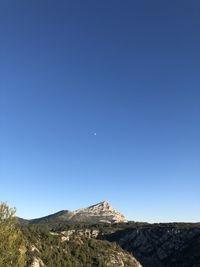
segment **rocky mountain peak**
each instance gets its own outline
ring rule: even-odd
[[[31,222],[35,223],[39,223],[43,222],[44,223],[56,221],[68,221],[75,222],[96,223],[112,223],[127,222],[123,214],[120,213],[112,207],[108,201],[104,200],[104,201],[98,203],[94,205],[84,208],[79,209],[74,211],[63,210],[54,214],[49,215],[45,217],[40,218],[31,220]]]
[[[127,221],[124,216],[116,210],[110,205],[108,201],[103,201],[101,202],[96,204],[88,207],[86,208],[79,209],[73,212],[73,214],[72,218],[80,221],[89,220],[95,221],[97,222],[112,223],[127,222]]]
[[[100,210],[98,211],[107,210],[114,210],[111,205],[110,205],[108,201],[104,200],[106,201],[103,201],[94,205],[93,205],[89,207],[88,208],[88,209],[95,210]]]

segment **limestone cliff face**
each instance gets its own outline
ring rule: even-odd
[[[112,223],[127,222],[127,221],[124,216],[113,208],[106,200],[95,205],[93,205],[87,208],[79,209],[73,212],[72,211],[71,218],[69,218],[73,221],[80,221],[87,222],[102,223],[100,222],[107,223]]]

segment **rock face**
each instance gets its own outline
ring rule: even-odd
[[[33,260],[33,261],[30,267],[40,267],[44,266],[44,264],[42,260],[38,258],[34,257]]]
[[[117,211],[106,201],[103,201],[99,203],[86,208],[84,208],[73,211],[64,210],[48,216],[37,219],[32,220],[29,222],[34,223],[50,223],[58,221],[80,222],[89,223],[116,223],[127,222],[127,221],[123,215]]]
[[[87,208],[79,209],[73,212],[72,213],[72,214],[71,220],[74,221],[91,222],[98,223],[104,222],[102,223],[112,223],[127,222],[127,221],[124,216],[113,208],[107,201],[104,201],[92,206],[91,206]]]
[[[145,227],[122,230],[116,231],[117,232],[103,236],[103,240],[104,239],[117,242],[123,249],[135,254],[134,255],[144,267],[200,267],[200,227],[184,225],[180,226],[175,225],[167,226],[161,224],[159,225],[150,225]]]
[[[67,240],[68,241],[72,239],[73,240],[74,235],[81,237],[90,238],[97,238],[100,232],[99,230],[93,229],[83,229],[77,230],[74,229],[70,230],[63,231],[60,233],[61,237],[61,241],[63,242]],[[58,233],[53,233],[51,232],[52,235],[54,235]]]

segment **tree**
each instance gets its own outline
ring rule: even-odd
[[[0,267],[21,267],[25,266],[25,245],[21,231],[16,227],[16,223],[15,214],[16,210],[11,208],[10,209],[6,202],[2,202],[1,204],[0,202]]]

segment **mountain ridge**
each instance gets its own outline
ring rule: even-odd
[[[81,208],[73,211],[67,210],[62,210],[52,214],[42,217],[34,219],[28,220],[31,223],[47,223],[57,221],[79,222],[88,223],[106,223],[110,224],[113,223],[128,222],[124,215],[112,207],[108,201],[105,200],[98,203],[85,208]]]

